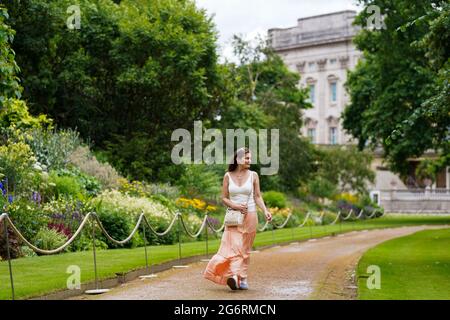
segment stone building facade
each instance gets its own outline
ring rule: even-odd
[[[301,77],[299,86],[309,90],[309,99],[314,108],[305,110],[303,115],[304,123],[301,134],[309,138],[311,142],[322,146],[355,144],[356,142],[343,130],[342,125],[341,115],[349,101],[349,97],[344,87],[347,77],[347,72],[355,68],[362,54],[355,46],[352,41],[355,35],[359,32],[359,28],[352,25],[357,11],[346,10],[337,12],[298,19],[297,25],[290,28],[273,28],[268,31],[268,37],[270,45],[281,57],[290,70],[299,73]],[[379,149],[374,155],[372,168],[376,173],[376,183],[369,187],[375,200],[383,205],[387,211],[402,212],[450,212],[450,166],[439,174],[434,185],[428,186],[428,192],[424,187],[423,182],[417,180],[414,173],[414,169],[420,159],[412,159],[409,163],[411,173],[406,181],[402,181],[398,176],[387,169],[383,162],[382,153]],[[413,198],[418,200],[415,205]],[[433,157],[433,153],[427,155]],[[410,181],[414,182],[411,186]]]
[[[354,68],[362,55],[351,41],[359,29],[352,25],[356,11],[344,11],[299,19],[297,26],[285,29],[269,29],[269,40],[273,48],[282,58],[291,71],[299,72],[301,76],[300,86],[308,89],[310,93],[310,101],[314,108],[303,111],[305,123],[302,134],[310,138],[313,143],[323,145],[352,143],[350,136],[346,134],[342,128],[340,116],[348,102],[348,96],[343,86],[347,79],[347,70]]]

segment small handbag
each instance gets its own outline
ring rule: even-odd
[[[244,214],[242,214],[239,210],[235,210],[229,207],[228,207],[225,214],[224,223],[225,226],[240,226],[243,224],[244,218]],[[248,204],[250,197],[253,192],[253,172],[249,173],[252,175],[251,180],[252,189],[248,197],[246,204]]]

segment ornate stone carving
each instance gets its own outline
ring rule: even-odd
[[[303,73],[305,68],[306,62],[307,61],[302,61],[298,63],[297,62],[296,67],[299,73]]]
[[[328,82],[336,82],[339,80],[339,76],[338,78],[335,74],[329,74],[327,78]]]
[[[333,116],[328,116],[326,119],[329,126],[330,127],[338,127],[339,125],[339,119],[337,117]]]
[[[348,68],[349,57],[347,56],[342,56],[338,58],[340,59],[339,60],[342,68]]]
[[[320,59],[316,61],[317,64],[319,68],[319,71],[323,71],[325,68],[326,63],[328,59],[326,58],[322,59]]]
[[[317,80],[311,77],[309,77],[306,79],[306,83],[309,84],[314,84],[318,81]]]
[[[305,120],[305,125],[308,129],[312,128],[316,128],[318,124],[318,121],[312,118],[308,117]]]

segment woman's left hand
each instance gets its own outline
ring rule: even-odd
[[[266,210],[265,213],[266,220],[270,222],[272,219],[272,213],[271,215],[270,211]]]

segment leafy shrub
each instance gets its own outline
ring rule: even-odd
[[[68,239],[71,238],[72,234],[72,232],[70,228],[63,223],[58,223],[52,222],[48,224],[48,228],[51,230],[54,230],[60,234],[61,234],[65,235]]]
[[[35,129],[30,131],[27,140],[28,143],[35,154],[38,161],[48,167],[48,169],[61,169],[65,167],[69,160],[69,157],[76,148],[82,143],[78,132],[71,129],[59,130],[60,131],[52,130]]]
[[[82,188],[87,195],[94,196],[101,192],[101,185],[99,181],[94,177],[88,175],[82,172],[77,167],[71,166],[70,168],[58,170],[58,176],[68,176],[77,179]]]
[[[135,225],[135,221],[132,216],[128,215],[124,212],[120,210],[111,211],[109,208],[108,211],[104,210],[97,212],[102,224],[110,236],[115,239],[120,241],[128,237],[132,230]],[[107,243],[109,248],[115,248],[124,247],[128,248],[135,247],[136,245],[135,239],[130,240],[130,241],[123,245],[118,245],[110,241],[102,234],[99,238]]]
[[[21,255],[24,257],[34,257],[38,255],[28,246],[22,246],[20,247]]]
[[[363,193],[367,192],[366,187],[368,182],[374,182],[375,174],[371,167],[372,160],[373,156],[368,151],[359,151],[356,146],[344,145],[346,146],[336,146],[325,149],[317,150],[318,156],[321,160],[319,164],[318,175],[323,179],[330,182],[342,190],[355,190],[359,193]]]
[[[336,220],[337,214],[334,213],[330,211],[325,211],[325,213],[322,219],[322,224],[326,225],[330,225],[329,224]]]
[[[119,174],[111,165],[107,163],[103,163],[99,162],[95,156],[91,152],[87,146],[79,146],[73,151],[69,157],[69,162],[79,168],[83,172],[90,176],[94,177],[106,188],[114,188],[119,187],[118,180],[122,178]]]
[[[119,191],[127,195],[139,197],[147,197],[162,196],[166,198],[171,198],[173,199],[178,197],[180,193],[177,187],[171,185],[167,183],[166,184],[162,183],[157,184],[153,183],[149,184],[145,182],[135,181],[129,182],[126,178],[122,178],[118,180],[119,187]]]
[[[78,200],[70,199],[58,199],[45,203],[42,207],[42,212],[48,217],[50,225],[68,235],[69,233],[71,234],[75,233],[84,217],[83,212],[87,211],[86,205],[82,202]]]
[[[155,229],[159,232],[165,231],[172,220],[174,215],[169,209],[160,203],[146,198],[141,198],[129,196],[115,190],[108,190],[110,191],[105,191],[96,198],[92,203],[97,207],[98,212],[105,212],[105,214],[112,212],[120,212],[124,215],[130,217],[134,224],[137,220],[138,216],[142,213],[146,214],[147,219],[154,229]],[[175,229],[166,236],[161,238],[153,235],[153,233],[147,232],[147,238],[151,244],[163,244],[172,243],[176,238],[174,233]]]
[[[285,227],[293,227],[298,226],[299,223],[303,222],[303,220],[300,222],[300,218],[297,210],[297,215],[291,208],[287,208],[281,209],[274,207],[276,208],[269,208],[269,210],[272,214],[273,220],[274,221],[276,225],[280,225],[284,223],[290,214],[291,214],[291,216]],[[262,219],[266,219],[262,216],[261,217]]]
[[[173,244],[178,240],[177,234],[177,230],[178,224],[176,223],[170,232],[168,232],[165,236],[161,237],[156,235],[148,229],[146,225],[145,237],[147,244],[152,245],[158,245]],[[156,230],[156,232],[161,233],[167,230],[169,224],[159,223],[154,223],[150,222],[152,226],[152,228]],[[143,236],[142,229],[139,229],[139,237],[143,240]],[[193,239],[189,239],[190,241]]]
[[[147,185],[152,195],[163,195],[164,197],[174,199],[180,196],[180,190],[175,186],[173,186],[168,183],[152,183]]]
[[[272,230],[274,227],[273,224],[277,225],[280,225],[285,222],[285,218],[279,215],[275,216],[274,215],[272,219],[273,223],[274,224],[270,223],[270,225],[269,223],[268,230]]]
[[[276,207],[281,209],[286,207],[287,198],[286,197],[283,193],[275,191],[266,191],[268,192],[264,192],[263,196],[265,204],[269,207],[274,208]]]
[[[298,206],[294,206],[292,210],[293,215],[294,215],[301,219],[305,217],[307,214],[308,210],[309,210],[307,206],[303,204],[304,205]]]
[[[126,178],[122,178],[118,180],[119,185],[119,189],[118,190],[123,193],[130,196],[139,197],[151,196],[151,194],[148,189],[144,182],[139,181],[135,181],[129,182]]]
[[[16,198],[12,203],[8,203],[5,208],[14,224],[28,241],[32,241],[37,231],[48,223],[47,217],[41,212],[36,204],[24,198]],[[12,258],[17,258],[23,255],[21,248],[21,239],[8,227],[8,232],[11,255]],[[1,224],[0,237],[0,256],[5,259],[7,254],[6,247],[6,241],[3,230],[3,226]],[[1,195],[0,198],[4,198]]]
[[[197,233],[203,221],[204,217],[201,218],[194,214],[182,214],[183,220],[186,226],[190,233]],[[184,230],[183,226],[181,226],[181,236],[183,241],[193,241],[193,239],[188,236]],[[199,237],[194,240],[201,241],[203,238],[199,236]],[[202,231],[202,235],[204,234]]]
[[[5,145],[0,146],[0,179],[7,178],[4,183],[10,192],[8,193],[20,193],[30,188],[30,184],[32,184],[33,166],[36,160],[29,146],[22,142],[9,142]]]
[[[178,208],[175,201],[170,198],[168,198],[165,196],[161,194],[155,194],[151,196],[150,195],[149,199],[159,203],[169,209],[169,211],[173,212],[177,210]]]
[[[18,236],[10,229],[12,228],[8,228],[8,238],[9,242],[10,257],[11,259],[15,259],[21,257],[23,254],[21,250],[21,241],[20,243]],[[2,260],[6,260],[8,256],[7,253],[7,247],[6,238],[4,235],[4,226],[2,221],[0,224],[0,257]]]
[[[57,232],[56,230],[50,229],[46,227],[42,227],[38,232],[35,237],[34,239],[34,243],[38,248],[46,250],[50,250],[55,249],[61,246],[67,241],[67,237],[66,236],[62,234]]]
[[[281,175],[270,175],[272,176],[265,175],[261,175],[259,176],[260,180],[260,186],[262,191],[267,192],[265,191],[276,190],[281,190],[284,186]]]
[[[182,195],[191,198],[197,198],[217,200],[219,198],[221,191],[221,177],[206,164],[184,164],[184,171],[177,183]]]
[[[319,198],[326,198],[330,199],[333,198],[336,193],[336,185],[331,182],[328,180],[321,177],[316,177],[316,178],[308,183],[308,189],[311,194]]]
[[[37,204],[27,199],[23,198],[18,198],[12,203],[8,206],[8,213],[11,219],[15,225],[25,238],[30,241],[34,238],[36,234],[41,228],[46,227],[49,222],[49,219]]]
[[[25,101],[17,99],[10,98],[3,101],[3,105],[0,109],[0,132],[5,135],[6,134],[12,138],[16,138],[20,136],[20,132],[24,132],[30,129],[49,128],[51,127],[52,120],[48,119],[45,115],[40,115],[37,117],[32,116],[29,112]],[[13,132],[17,130],[20,131],[18,135]]]
[[[93,249],[93,243],[91,235],[90,228],[85,228],[81,233],[79,237],[73,242],[72,242],[70,246],[69,244],[68,251],[72,252],[81,251],[88,251]],[[96,250],[103,250],[108,249],[108,244],[104,241],[98,237],[96,235],[96,240],[95,242],[96,246]]]
[[[286,226],[287,228],[291,228],[299,226],[303,221],[305,219],[303,219],[298,216],[294,214],[293,214],[288,222]]]
[[[337,215],[337,214],[334,213],[329,211],[319,211],[315,212],[312,212],[312,213],[311,217],[314,222],[314,225],[328,225],[336,219]]]
[[[352,210],[355,215],[356,212],[356,214],[360,212],[360,208],[358,206],[345,201],[346,200],[338,200],[336,204],[338,210],[342,212],[342,214],[346,214],[350,212]]]
[[[306,200],[309,194],[308,187],[306,185],[302,185],[298,187],[296,191],[296,196],[300,199]]]
[[[72,176],[62,175],[55,171],[50,172],[49,183],[53,185],[53,193],[56,199],[69,197],[79,199],[83,199],[83,189],[81,184],[77,178]]]

